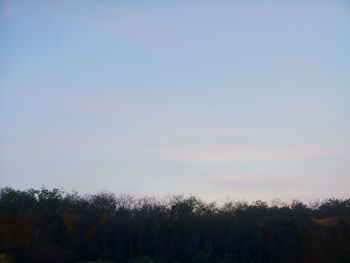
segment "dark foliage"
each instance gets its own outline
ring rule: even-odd
[[[350,199],[329,199],[316,206],[308,206],[298,201],[294,201],[289,204],[275,202],[270,205],[261,201],[252,203],[242,202],[228,202],[221,206],[211,203],[206,203],[195,197],[174,196],[164,200],[152,198],[137,199],[130,196],[116,196],[111,193],[104,192],[94,195],[81,197],[78,193],[67,193],[58,189],[49,190],[45,188],[38,190],[31,189],[23,191],[3,187],[0,191],[0,254],[9,256],[17,262],[83,262],[99,260],[118,262],[189,262],[203,263],[216,262],[248,263],[252,262],[267,263],[324,263],[341,263],[350,262]]]

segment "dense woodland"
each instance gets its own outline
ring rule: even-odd
[[[217,262],[248,263],[259,262],[274,263],[285,262],[296,263],[300,262],[311,263],[350,263],[350,199],[331,199],[306,205],[296,200],[289,203],[275,202],[268,204],[262,201],[250,202],[227,202],[220,206],[215,203],[206,203],[195,197],[173,196],[161,199],[155,198],[146,198],[138,199],[127,195],[116,196],[112,193],[104,192],[94,195],[82,196],[77,193],[68,193],[58,189],[49,190],[45,188],[39,190],[31,189],[24,191],[7,188],[0,189],[0,254],[15,262],[73,262],[104,261],[132,263],[151,262],[181,262],[202,263]]]

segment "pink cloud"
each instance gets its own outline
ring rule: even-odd
[[[237,145],[229,145],[225,146],[221,145],[210,145],[212,146],[186,147],[179,147],[175,146],[167,149],[153,149],[149,151],[149,154],[155,154],[164,159],[196,164],[197,163],[215,163],[238,162],[269,162],[278,161],[299,160],[317,158],[328,156],[332,156],[337,154],[340,152],[336,148],[329,146],[310,145],[291,146],[287,147],[267,146]]]

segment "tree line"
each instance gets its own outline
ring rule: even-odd
[[[261,201],[250,202],[242,201],[229,201],[221,205],[211,202],[205,202],[195,196],[171,196],[162,199],[150,197],[138,198],[127,195],[115,195],[109,192],[103,192],[92,195],[81,195],[76,192],[68,193],[60,189],[35,189],[21,190],[5,187],[0,190],[0,255],[7,256],[14,262],[84,262],[100,260],[124,263],[161,262],[178,263],[182,262],[197,263],[312,263],[350,263],[350,198],[338,199],[334,198],[310,205],[294,200],[288,203],[278,202],[268,203]]]

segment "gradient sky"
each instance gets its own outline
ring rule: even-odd
[[[69,191],[75,189],[83,193],[105,190],[140,195],[193,194],[209,200],[221,200],[227,197],[250,200],[258,199],[269,200],[279,197],[285,200],[296,198],[306,201],[334,196],[341,197],[350,195],[350,1],[162,1],[0,0],[0,186],[10,186],[22,189],[41,186],[62,187]]]

